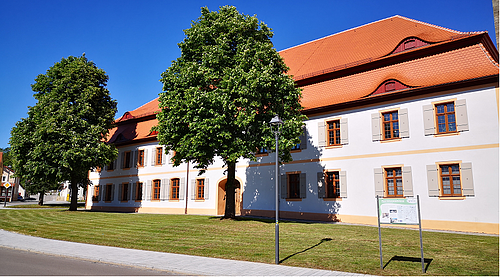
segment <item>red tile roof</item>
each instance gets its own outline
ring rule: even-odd
[[[355,28],[284,50],[280,51],[280,55],[284,58],[285,62],[290,68],[288,74],[293,75],[296,80],[301,79],[306,76],[329,69],[342,68],[347,65],[358,63],[366,63],[389,54],[406,38],[412,37],[416,37],[424,41],[434,43],[449,40],[458,36],[462,36],[470,34],[444,28],[426,23],[410,19],[400,16],[394,16],[389,18],[374,22]]]
[[[425,87],[494,75],[499,73],[499,65],[493,61],[480,44],[464,48],[389,66],[344,77],[309,85],[303,87],[303,92],[302,106],[306,109],[321,107],[360,99],[368,96],[377,89],[377,87],[385,81],[391,79],[395,79],[408,86],[413,87]]]

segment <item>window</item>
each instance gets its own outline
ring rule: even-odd
[[[178,178],[173,178],[175,179],[171,179],[171,183],[170,187],[171,187],[170,195],[170,199],[173,200],[179,200],[179,195],[180,183],[180,179]]]
[[[403,138],[409,138],[408,114],[408,110],[406,109],[402,109],[378,113],[374,113],[371,115],[372,123],[372,141],[390,140],[394,139]]]
[[[465,98],[460,100],[435,103],[431,105],[425,105],[423,108],[425,135],[448,134],[461,132],[469,130],[466,103]]]
[[[347,118],[342,118],[340,119],[328,120],[325,122],[318,122],[318,133],[319,145],[320,147],[335,146],[339,146],[348,144],[348,122]],[[304,138],[304,142],[306,143],[306,138]]]
[[[127,169],[131,168],[131,151],[127,151],[123,153],[123,155],[122,168]]]
[[[266,148],[262,147],[263,148],[258,149],[256,153],[256,155],[268,155],[268,150]]]
[[[137,167],[144,167],[145,165],[145,151],[143,150],[138,150],[137,153]]]
[[[129,199],[129,183],[124,183],[121,185],[120,196],[120,201],[128,201]]]
[[[153,180],[152,195],[152,200],[160,200],[160,187],[161,181],[159,180]]]
[[[326,171],[322,171],[317,173],[318,193],[318,198],[343,198],[347,197],[346,171],[334,170],[328,170]]]
[[[453,103],[440,104],[435,106],[436,113],[437,127],[438,133],[443,133],[456,132],[456,128],[455,111],[454,103],[452,102]]]
[[[135,184],[134,195],[134,200],[141,200],[143,197],[143,184],[142,182],[138,182]]]
[[[409,40],[405,42],[404,43],[404,49],[406,50],[416,47],[416,41],[414,39],[410,39],[412,40]]]
[[[156,165],[162,165],[163,163],[163,148],[161,147],[157,147],[156,150],[155,166]]]
[[[341,144],[340,131],[340,120],[335,120],[333,121],[329,121],[327,122],[328,146],[336,145],[340,145]]]
[[[300,198],[300,174],[289,174],[287,175],[288,179],[288,189],[289,193],[288,194],[288,198]]]
[[[385,92],[393,91],[396,90],[396,83],[393,81],[389,82],[386,82],[385,85]]]
[[[382,113],[382,117],[383,123],[382,121],[384,132],[384,139],[390,139],[399,138],[399,128],[398,111],[391,111],[393,112]]]
[[[110,171],[111,171],[115,169],[115,161],[112,161],[109,165],[108,163],[107,170]]]
[[[442,196],[462,196],[462,192],[460,178],[460,173],[459,164],[453,164],[449,165],[440,165],[440,174],[441,186]]]
[[[326,197],[329,198],[335,198],[340,197],[340,187],[339,174],[338,170],[333,172],[326,172]]]
[[[472,174],[472,164],[470,163],[451,162],[451,163],[444,162],[436,165],[427,165],[428,192],[430,197],[470,197],[474,196],[474,190]]]
[[[396,168],[386,168],[385,171],[385,183],[387,195],[387,197],[403,197],[403,190],[402,171],[400,167]]]
[[[205,187],[205,180],[203,179],[197,179],[196,182],[196,200],[202,200],[206,197],[204,195]]]
[[[281,198],[292,199],[299,199],[306,198],[306,174],[298,172],[288,172],[286,175],[284,174],[281,175]]]
[[[92,202],[98,202],[99,200],[99,187],[100,189],[99,185],[96,185],[94,188],[92,199]]]
[[[388,166],[381,168],[375,168],[374,171],[375,191],[375,195],[381,197],[413,197],[412,173],[410,166]]]
[[[110,202],[113,201],[113,195],[114,189],[113,191],[114,185],[112,184],[107,184],[105,187],[105,194],[104,201]]]

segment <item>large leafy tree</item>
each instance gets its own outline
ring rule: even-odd
[[[10,155],[10,147],[6,147],[8,148],[0,148],[0,152],[3,152],[3,165],[7,167],[12,167],[12,159]]]
[[[112,125],[116,111],[116,101],[111,98],[106,87],[108,76],[91,61],[86,58],[85,54],[80,57],[71,56],[63,59],[48,69],[46,73],[38,75],[32,87],[37,102],[35,106],[29,108],[28,117],[18,122],[11,132],[11,138],[10,142],[16,174],[34,187],[41,187],[45,188],[69,179],[71,186],[71,199],[70,210],[77,210],[77,200],[78,186],[85,186],[88,182],[88,170],[109,163],[118,156],[115,146],[105,143],[105,139]]]
[[[284,122],[280,137],[280,155],[283,162],[291,159],[290,149],[300,141],[304,117],[300,112],[302,108],[300,104],[301,91],[295,87],[293,79],[286,74],[288,68],[281,57],[273,47],[271,40],[273,34],[270,28],[253,16],[241,14],[233,6],[224,6],[214,13],[205,8],[201,8],[201,16],[185,31],[185,39],[179,44],[181,55],[162,75],[163,91],[160,95],[160,106],[161,110],[157,116],[159,122],[155,128],[158,132],[158,141],[168,149],[176,151],[174,165],[178,165],[182,162],[194,161],[197,167],[204,170],[213,162],[215,157],[221,157],[227,167],[226,199],[225,218],[235,217],[235,170],[238,159],[242,158],[255,159],[255,151],[261,148],[274,149],[274,137],[268,124],[274,115],[279,115]]]

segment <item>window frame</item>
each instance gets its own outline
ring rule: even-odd
[[[143,197],[144,183],[139,181],[137,181],[135,185],[135,189],[134,194],[135,192],[135,197],[134,201],[142,201]]]
[[[196,179],[195,194],[195,200],[205,200],[205,179]]]
[[[440,194],[441,197],[463,197],[463,193],[462,178],[461,174],[462,172],[460,163],[443,163],[438,165],[438,170]],[[448,177],[449,179],[450,193],[445,193],[444,184],[444,177]],[[460,194],[454,192],[455,186],[454,182],[453,177],[458,177]],[[452,166],[457,166],[458,168],[458,173],[454,174],[452,170]],[[448,167],[448,174],[443,174],[443,167]]]
[[[401,137],[400,133],[399,110],[393,110],[389,111],[381,112],[382,134],[382,140],[389,140],[400,139]],[[391,135],[391,137],[387,137],[387,131],[385,127],[387,123],[389,126],[389,132]],[[395,132],[394,123],[397,123],[397,136],[394,136],[394,130]],[[387,120],[386,121],[385,115],[389,115],[389,119]],[[394,119],[394,113],[397,117],[397,119]]]
[[[341,196],[341,185],[340,178],[341,172],[336,170],[334,171],[326,171],[324,172],[325,184],[325,198],[340,198]],[[336,175],[336,178],[333,178],[333,180],[330,180],[329,175],[333,175],[332,176]]]
[[[123,155],[122,168],[125,169],[130,169],[132,166],[132,151],[125,151],[124,153],[123,151]]]
[[[105,187],[104,198],[104,202],[112,202],[113,200],[113,192],[114,192],[113,188],[113,184],[106,184]]]
[[[115,160],[114,160],[108,164],[106,170],[107,171],[114,171],[115,169]]]
[[[173,178],[171,179],[170,180],[170,199],[168,200],[179,200],[180,198],[180,182],[181,182],[180,178]]]
[[[125,182],[121,184],[120,197],[120,201],[125,202],[129,201],[130,190],[129,183],[127,182]]]
[[[137,151],[137,167],[144,167],[145,165],[145,151],[144,149],[140,149],[138,150]]]
[[[161,166],[163,163],[163,147],[156,147],[155,154],[155,166]]]
[[[391,198],[405,198],[404,194],[403,173],[403,168],[401,167],[385,167],[384,170],[384,185],[385,193],[384,197]],[[393,184],[392,187],[394,193],[392,196],[390,193],[391,189],[390,191],[391,186],[389,186],[389,181],[391,181],[391,179]],[[401,194],[397,194],[398,182],[399,179],[400,181]],[[389,172],[392,171],[392,176],[388,176],[388,172]],[[399,177],[396,173],[398,169],[400,174]]]
[[[161,180],[159,179],[154,179],[153,181],[152,179],[151,192],[151,200],[159,201],[161,196]]]
[[[441,134],[458,133],[457,122],[456,112],[455,101],[446,101],[448,102],[435,103],[434,106],[435,112],[434,112],[436,128],[436,134]],[[449,115],[450,115],[453,114],[454,123],[454,130],[449,130]],[[445,121],[444,123],[445,131],[440,131],[440,126],[439,117],[443,116]],[[443,106],[444,112],[440,113],[438,108],[439,106]],[[450,104],[452,108],[453,106],[453,111],[449,113],[448,108]]]
[[[342,145],[342,141],[341,136],[342,138],[341,129],[341,120],[339,119],[333,119],[325,122],[326,132],[326,136],[327,142],[326,140],[327,145],[325,146],[340,146]],[[333,127],[331,128],[330,129],[330,125],[331,123]],[[334,143],[332,144],[331,142],[333,139]],[[332,124],[336,124],[338,126],[335,126]],[[330,135],[333,134],[333,136]]]

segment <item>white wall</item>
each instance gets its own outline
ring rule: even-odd
[[[280,172],[301,171],[307,174],[308,195],[301,201],[287,201],[281,199],[280,210],[287,211],[322,213],[336,213],[348,215],[376,216],[376,203],[374,181],[374,168],[393,165],[411,166],[414,195],[420,195],[423,219],[498,223],[499,213],[499,189],[498,109],[495,88],[472,90],[441,96],[423,98],[392,104],[387,104],[323,116],[311,117],[307,123],[309,142],[307,149],[293,155],[294,160],[318,159],[320,161],[289,164],[280,167]],[[463,200],[441,200],[437,197],[428,197],[428,191],[426,165],[433,165],[438,162],[449,161],[471,162],[472,166],[475,197],[467,197]],[[466,99],[469,125],[469,130],[456,135],[446,136],[424,136],[423,107],[433,102],[453,99]],[[243,200],[245,209],[274,210],[274,165],[268,166],[248,167],[246,189]],[[384,109],[408,109],[410,137],[392,142],[372,142],[371,114]],[[347,197],[337,202],[317,198],[317,180],[316,173],[324,169],[338,169],[347,172]],[[335,117],[348,118],[348,129],[349,143],[339,148],[330,148],[318,147],[318,122]],[[261,163],[269,163],[274,161],[274,153],[269,156],[261,158]]]

